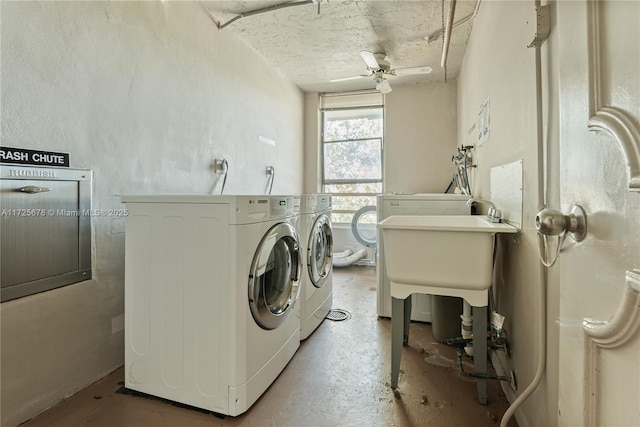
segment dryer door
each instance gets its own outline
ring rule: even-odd
[[[376,247],[377,238],[376,234],[377,230],[376,226],[377,222],[377,213],[376,206],[368,205],[356,211],[352,220],[352,232],[357,241],[368,247]]]
[[[316,219],[310,233],[307,249],[307,266],[310,279],[315,287],[320,288],[324,285],[331,270],[332,266],[332,257],[333,245],[331,223],[329,217],[325,214],[321,214]]]
[[[275,329],[287,319],[293,310],[299,294],[299,282],[302,263],[299,238],[295,229],[289,223],[281,223],[274,226],[265,234],[258,247],[252,262],[249,279],[249,302],[252,315],[258,325],[265,329]]]

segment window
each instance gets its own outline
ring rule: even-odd
[[[364,206],[376,204],[376,195],[382,192],[383,174],[382,154],[383,146],[383,108],[380,95],[376,93],[378,102],[372,105],[346,106],[337,106],[322,109],[322,178],[323,192],[333,194],[333,205],[332,222],[337,223],[351,223],[354,213]]]

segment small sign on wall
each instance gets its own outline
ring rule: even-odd
[[[484,101],[479,111],[478,116],[477,126],[476,127],[477,131],[477,135],[476,146],[479,146],[489,140],[490,132],[490,102],[488,96]]]
[[[272,139],[259,135],[258,139],[259,139],[260,142],[273,146],[276,146],[276,141]]]
[[[70,163],[70,157],[68,153],[63,153],[43,151],[9,147],[0,147],[0,163],[20,164],[27,165],[48,166],[69,167]]]

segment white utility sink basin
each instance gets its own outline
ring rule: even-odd
[[[466,215],[409,215],[405,216],[392,216],[380,222],[378,226],[382,232],[385,248],[385,257],[387,273],[390,281],[399,285],[410,285],[406,288],[424,286],[430,288],[419,290],[426,293],[464,297],[472,305],[481,306],[483,301],[474,301],[473,294],[481,295],[491,286],[493,263],[494,235],[498,233],[516,233],[518,228],[502,223],[490,223],[486,216]],[[393,295],[400,298],[404,295]]]

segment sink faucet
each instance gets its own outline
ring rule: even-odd
[[[490,201],[482,199],[476,198],[471,198],[467,201],[466,206],[469,207],[473,203],[482,203],[488,205],[489,207],[487,216],[490,222],[494,223],[498,223],[502,222],[502,217],[500,209],[497,209],[494,204]]]

